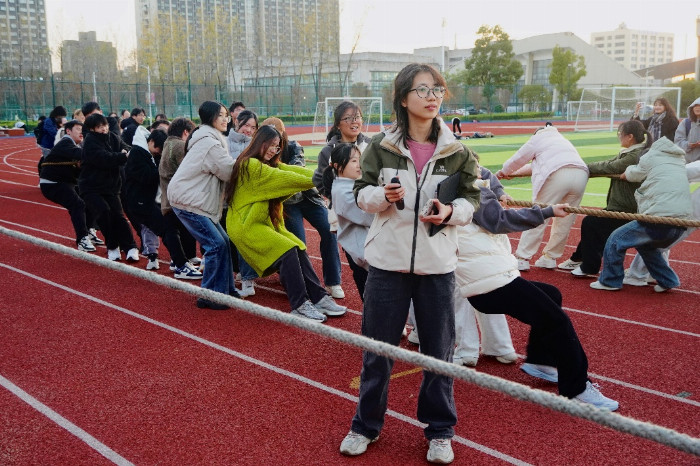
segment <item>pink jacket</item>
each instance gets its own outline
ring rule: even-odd
[[[579,168],[588,171],[587,166],[584,162],[571,142],[564,138],[554,126],[549,126],[538,131],[509,159],[503,164],[502,172],[508,177],[532,160],[532,178],[533,200],[537,195],[549,176],[558,169],[565,167]]]

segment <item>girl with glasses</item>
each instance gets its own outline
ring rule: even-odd
[[[393,109],[397,119],[392,128],[372,138],[361,158],[361,177],[354,182],[354,193],[357,205],[366,212],[375,215],[365,242],[365,259],[370,266],[365,287],[362,335],[398,346],[412,301],[414,307],[416,324],[420,334],[420,352],[451,363],[455,344],[454,292],[457,261],[457,226],[468,224],[479,203],[479,190],[474,186],[478,168],[474,155],[460,143],[439,116],[443,93],[432,90],[447,87],[444,77],[430,65],[410,64],[400,71],[394,81]],[[349,432],[339,447],[342,454],[361,455],[378,436],[383,426],[387,403],[388,385],[393,363],[391,359],[364,351],[357,409]],[[450,463],[454,458],[451,445],[456,417],[452,378],[425,371],[418,398],[418,420],[426,425],[424,433],[430,444],[427,457],[429,462]],[[446,205],[434,198],[438,184],[452,175],[456,176],[455,199]],[[435,210],[425,216],[418,215],[430,200]],[[430,235],[430,225],[445,225],[437,234]],[[422,98],[415,89],[427,88],[431,91]],[[397,177],[401,183],[392,182]]]
[[[283,216],[282,201],[296,192],[312,188],[312,171],[303,167],[280,163],[280,152],[284,149],[282,136],[273,126],[263,125],[255,133],[250,144],[241,154],[235,162],[225,197],[228,205],[227,228],[229,237],[236,245],[241,255],[260,277],[279,272],[281,282],[286,291],[293,314],[318,322],[326,322],[326,316],[341,316],[348,310],[335,303],[320,283],[309,260],[304,243],[285,228]]]
[[[340,143],[351,143],[357,145],[362,152],[370,141],[368,137],[361,133],[363,120],[361,109],[354,103],[350,101],[343,101],[334,109],[334,123],[327,136],[327,144],[320,152],[318,158],[318,164],[313,177],[314,184],[321,193],[326,197],[330,197],[330,193],[325,193],[323,185],[323,172],[329,164],[330,155],[333,148]]]

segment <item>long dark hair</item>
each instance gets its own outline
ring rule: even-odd
[[[675,121],[679,120],[674,109],[671,105],[669,101],[664,97],[660,97],[656,99],[655,98],[654,103],[660,102],[662,106],[663,105],[665,109],[666,117],[671,119],[671,121]]]
[[[256,128],[259,124],[258,117],[256,113],[250,110],[242,110],[236,117],[233,123],[233,127],[232,128],[236,131],[251,118],[255,120]]]
[[[233,167],[230,180],[225,191],[225,199],[227,204],[230,204],[235,194],[236,186],[250,180],[250,174],[248,171],[248,163],[249,159],[254,158],[266,164],[276,168],[279,164],[281,151],[268,161],[264,161],[264,156],[268,149],[272,144],[275,138],[279,138],[281,143],[282,138],[279,132],[273,126],[265,125],[259,128],[254,135],[250,143],[243,151],[236,160]],[[283,219],[282,208],[282,198],[268,200],[268,214],[275,228],[278,228]]]
[[[639,120],[629,120],[620,124],[618,128],[618,133],[623,134],[632,134],[636,144],[645,143],[643,149],[647,149],[651,146],[653,138],[649,131],[647,131]]]
[[[362,115],[361,110],[358,105],[351,101],[342,101],[334,110],[334,121],[333,125],[329,131],[326,138],[327,142],[331,140],[334,136],[341,138],[342,134],[339,128],[340,123],[341,119],[344,114],[348,109],[352,109],[356,112]]]
[[[404,100],[408,95],[413,87],[413,81],[416,75],[422,72],[430,73],[435,81],[441,86],[446,88],[447,84],[443,76],[433,67],[426,64],[412,63],[403,68],[398,74],[394,81],[393,110],[396,117],[395,125],[392,131],[400,130],[400,136],[399,142],[408,148],[407,140],[410,138],[409,133],[409,124],[408,111],[402,104]],[[429,142],[436,143],[439,137],[440,125],[440,119],[438,114],[433,120],[430,133],[428,139]],[[446,93],[444,97],[449,97]]]
[[[354,143],[340,143],[335,145],[331,153],[328,166],[324,170],[322,177],[322,187],[321,194],[329,199],[331,198],[332,186],[333,182],[346,167],[356,150],[359,154],[359,149]]]

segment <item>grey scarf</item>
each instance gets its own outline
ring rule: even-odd
[[[661,133],[661,128],[663,120],[666,116],[666,112],[661,113],[653,115],[650,121],[649,126],[649,131],[652,136],[652,140],[655,141],[661,138],[662,134]]]

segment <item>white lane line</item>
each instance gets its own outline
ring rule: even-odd
[[[14,155],[20,153],[25,152],[30,150],[34,150],[37,148],[24,148],[26,149],[22,149],[6,154],[3,158],[3,163],[8,166],[12,168],[14,168],[20,171],[32,172],[31,171],[31,170],[24,169],[16,166],[10,163],[9,163],[8,159]]]
[[[45,207],[53,208],[62,210],[66,210],[65,208],[57,204],[48,203],[32,201],[28,200],[4,195],[0,195],[0,198],[17,201],[18,202],[31,203],[29,204],[39,205]]]
[[[0,182],[9,184],[22,186],[33,187],[37,187],[38,189],[38,183],[32,184],[21,183],[7,180],[1,179],[0,178]]]
[[[623,322],[628,324],[641,326],[659,330],[671,332],[694,337],[700,337],[700,334],[688,331],[670,328],[627,319],[581,310],[562,306],[562,309],[567,311],[591,316]]]
[[[0,173],[4,173],[12,175],[29,176],[31,176],[35,178],[38,178],[38,173],[33,174],[27,173],[23,173],[14,171],[6,170],[0,170]]]
[[[70,240],[74,240],[74,238],[69,237],[51,232],[31,227],[25,225],[12,222],[2,219],[0,219],[0,223],[3,223],[25,229],[38,232],[43,234],[57,237]]]
[[[333,395],[355,403],[359,401],[358,397],[329,386],[288,370],[283,369],[247,355],[210,341],[180,329],[95,297],[6,264],[0,262],[0,266],[11,271],[17,273],[99,304],[123,313],[209,347],[245,361],[251,364],[259,366],[277,374],[287,377]],[[529,464],[518,459],[469,440],[460,436],[455,436],[452,440],[459,443],[512,464],[521,465]],[[387,410],[387,415],[424,429],[426,425],[412,418],[391,410]]]
[[[6,389],[59,426],[81,440],[94,450],[109,460],[118,465],[128,466],[133,464],[81,428],[71,422],[43,403],[38,400],[6,378],[0,375],[0,385]]]
[[[147,322],[180,335],[247,361],[267,368],[293,378],[300,377],[299,380],[317,387],[336,394],[345,398],[357,401],[357,397],[324,385],[277,367],[209,341],[164,323],[137,313],[66,286],[0,262],[0,266],[12,271],[65,291]],[[615,379],[596,374],[590,373],[593,377],[600,377],[611,383],[618,383],[629,388],[653,394],[679,402],[696,406],[700,406],[700,402],[691,400]],[[693,333],[669,329],[675,332],[693,336],[700,336]],[[567,310],[584,313],[600,317],[600,315],[575,310],[568,308],[563,308]],[[663,327],[646,325],[657,330],[670,330]],[[633,324],[636,322],[615,318],[615,320]]]

